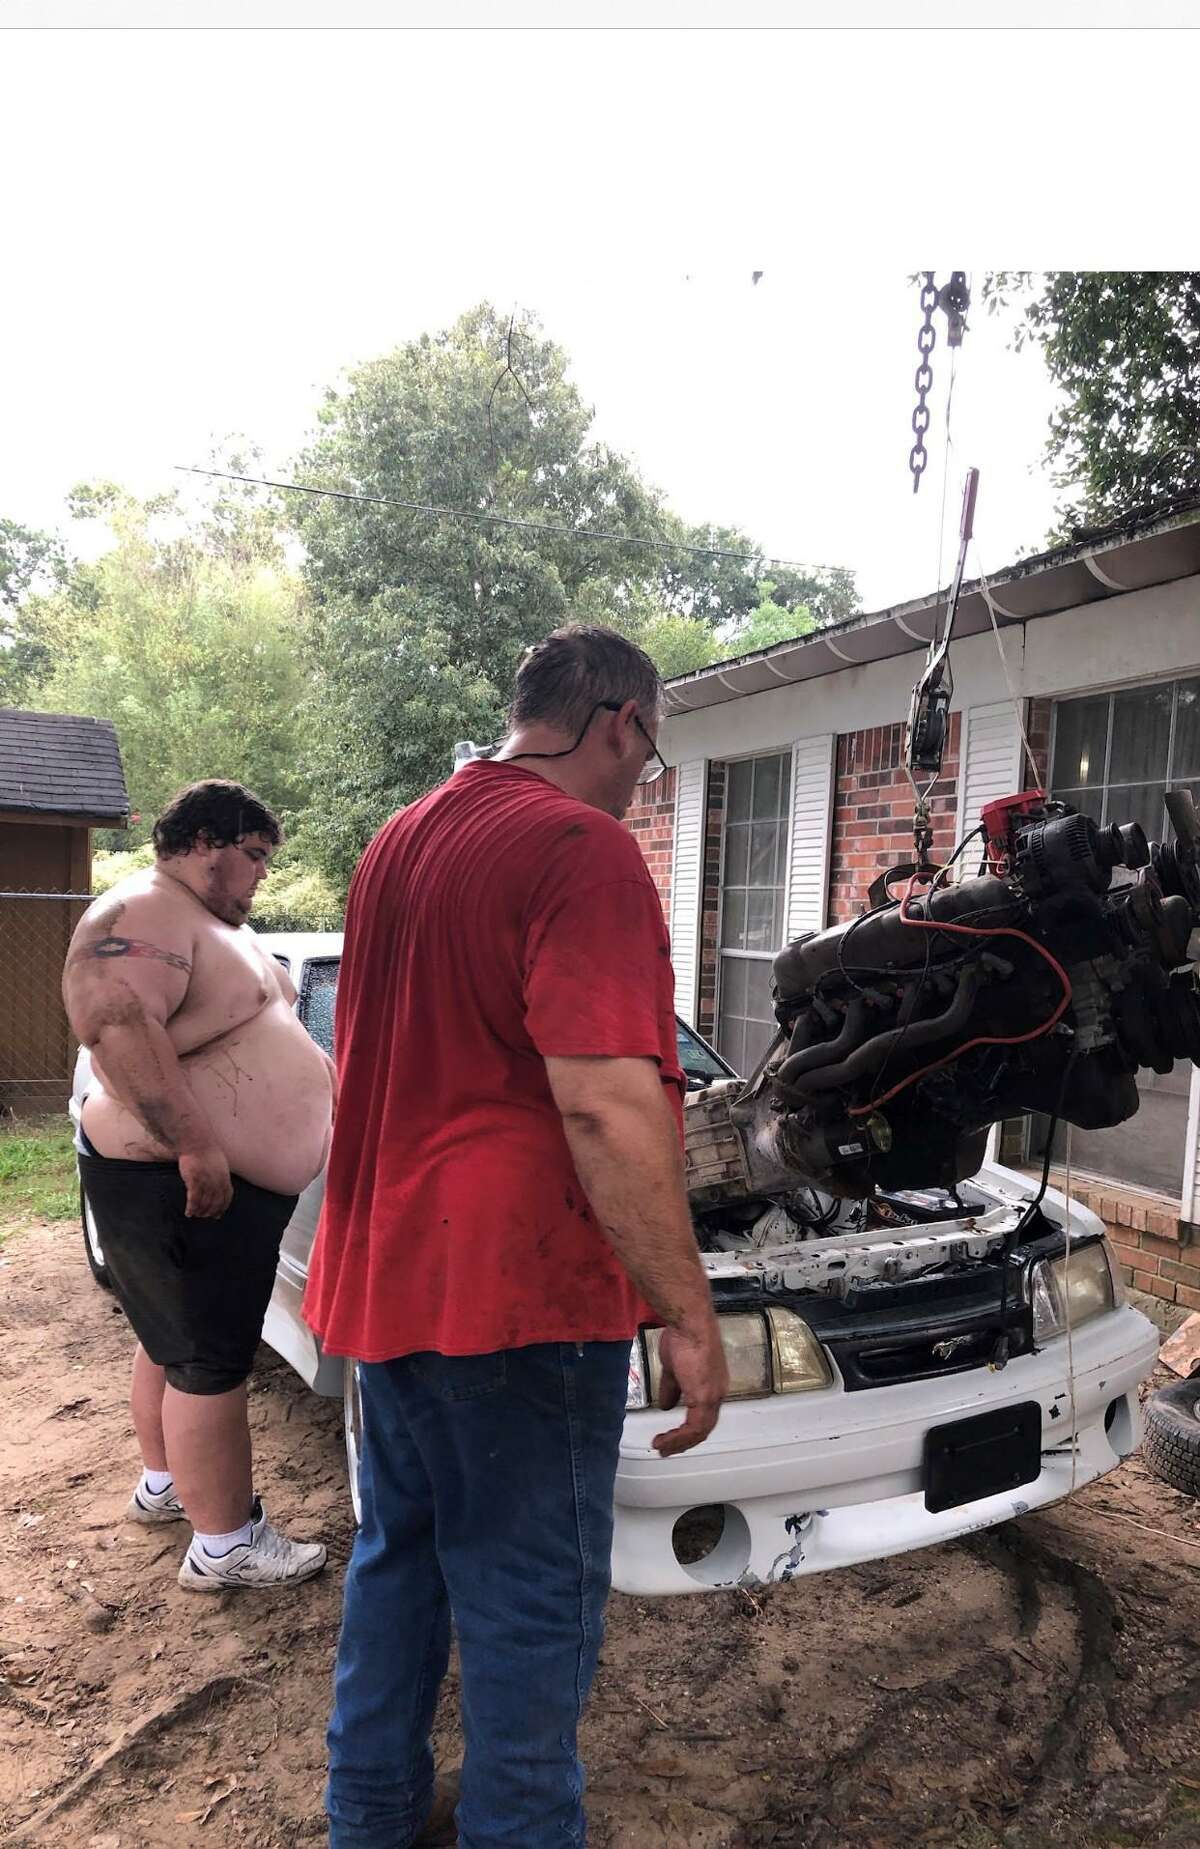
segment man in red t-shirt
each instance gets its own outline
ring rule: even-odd
[[[667,936],[656,891],[623,817],[637,784],[656,774],[660,678],[643,652],[607,630],[572,626],[530,650],[518,672],[509,737],[496,759],[475,761],[387,824],[368,848],[351,884],[336,1020],[339,1108],[305,1310],[327,1349],[361,1360],[363,1518],[349,1567],[330,1736],[330,1849],[396,1849],[419,1841],[545,1849],[585,1841],[576,1727],[595,1669],[609,1584],[613,1491],[632,1340],[641,1321],[662,1321],[667,1406],[681,1399],[687,1416],[655,1441],[664,1456],[690,1448],[712,1431],[727,1381],[723,1351],[687,1208],[681,1150],[682,1094]],[[436,1811],[429,1735],[454,1619],[459,1641],[465,1757],[456,1829]]]

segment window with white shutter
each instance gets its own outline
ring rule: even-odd
[[[771,995],[772,960],[784,941],[791,793],[792,753],[787,752],[733,761],[728,765],[722,863],[716,1044],[718,1049],[740,1075],[749,1076],[776,1032]]]
[[[698,1000],[700,952],[700,920],[707,790],[707,763],[702,759],[679,765],[676,772],[676,801],[670,911],[670,925],[676,992],[676,1011],[690,1024],[695,1026]]]

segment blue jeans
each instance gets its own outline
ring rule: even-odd
[[[449,1654],[451,1617],[458,1636],[465,1752],[457,1823],[461,1849],[563,1849],[586,1841],[576,1729],[595,1671],[610,1580],[614,1480],[627,1391],[629,1343],[545,1344],[462,1358],[425,1353],[361,1367],[363,1431],[361,1485],[363,1518],[348,1568],[329,1742],[330,1849],[408,1849],[428,1814],[433,1781],[430,1729]]]

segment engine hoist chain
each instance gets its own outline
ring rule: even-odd
[[[934,272],[926,271],[920,299],[924,320],[916,338],[920,357],[914,378],[917,400],[911,422],[915,440],[910,452],[909,465],[912,473],[914,493],[918,491],[921,477],[929,461],[924,440],[930,424],[930,412],[926,401],[933,379],[930,357],[937,338],[933,317],[938,304],[938,292],[934,283]]]
[[[931,355],[938,338],[933,316],[939,308],[947,317],[947,343],[950,348],[960,347],[966,324],[965,316],[971,300],[965,272],[955,271],[941,290],[936,286],[934,271],[925,271],[920,300],[923,318],[917,339],[919,362],[913,379],[918,400],[912,415],[911,424],[915,440],[910,451],[909,465],[913,478],[913,492],[917,492],[928,461],[925,438],[932,420],[927,400],[933,382]]]

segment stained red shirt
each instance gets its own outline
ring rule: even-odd
[[[600,1231],[574,1166],[546,1075],[545,1056],[653,1057],[682,1120],[683,1076],[678,1062],[669,943],[657,893],[634,839],[616,820],[561,793],[533,771],[503,762],[476,761],[387,823],[367,849],[350,888],[336,1016],[339,1105],[303,1313],[329,1351],[373,1361],[425,1350],[467,1355],[540,1342],[625,1339],[652,1317]]]

